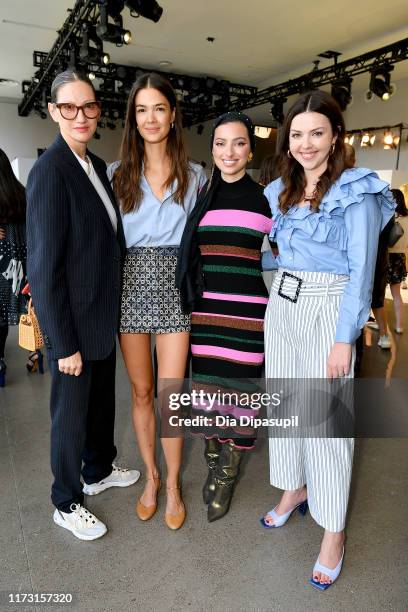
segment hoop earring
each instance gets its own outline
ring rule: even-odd
[[[335,148],[335,143],[332,143],[330,153],[330,155],[333,155]]]
[[[290,149],[288,149],[287,154],[288,158],[292,159],[290,158],[292,158],[292,153],[291,155]]]
[[[171,125],[171,129],[175,128],[174,127],[174,122],[172,122]]]

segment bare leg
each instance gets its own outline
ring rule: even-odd
[[[400,290],[401,286],[401,282],[397,284],[390,285],[390,287],[393,299],[394,311],[395,311],[396,323],[395,327],[403,330],[403,302],[401,296]]]
[[[379,327],[379,332],[380,336],[386,335],[388,333],[387,322],[384,306],[380,308],[373,308],[373,313],[377,323],[378,323]]]
[[[140,499],[144,506],[150,506],[155,503],[157,492],[159,474],[155,456],[156,434],[156,425],[154,409],[153,388],[153,377],[150,340],[150,334],[120,334],[120,340],[121,348],[131,384],[132,396],[132,417],[137,440],[140,452],[145,465],[146,482],[144,491]]]
[[[179,332],[181,333],[157,334],[156,339],[156,345],[158,364],[158,394],[159,396],[164,384],[165,379],[179,379],[181,382],[184,378],[189,346],[189,332]],[[181,467],[184,438],[181,436],[170,438],[162,438],[161,442],[166,462],[167,470],[167,498],[166,513],[176,514],[183,510],[183,504],[178,487],[179,485],[179,474]]]

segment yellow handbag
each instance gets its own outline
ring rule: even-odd
[[[19,346],[32,352],[42,348],[44,345],[44,341],[37,317],[32,306],[32,299],[30,299],[28,305],[28,313],[21,315],[19,323]]]

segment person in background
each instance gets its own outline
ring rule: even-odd
[[[131,384],[133,422],[139,447],[146,469],[145,488],[136,505],[136,515],[143,521],[151,519],[156,512],[158,493],[161,483],[156,457],[156,421],[154,409],[154,386],[150,338],[155,337],[158,369],[157,382],[163,417],[168,407],[164,405],[166,378],[175,381],[184,379],[189,348],[190,316],[182,313],[179,292],[174,284],[178,250],[187,217],[193,208],[198,194],[206,179],[205,172],[199,164],[189,162],[184,143],[181,112],[172,85],[160,75],[149,73],[137,79],[129,95],[120,159],[109,167],[108,173],[121,209],[127,248],[125,261],[120,324],[120,344]],[[186,512],[180,489],[180,474],[184,438],[174,432],[173,438],[162,434],[161,441],[167,467],[165,524],[171,529],[179,529],[184,523]]]
[[[327,92],[318,90],[303,94],[294,102],[286,115],[279,139],[279,155],[281,178],[267,186],[265,193],[271,207],[273,220],[271,238],[277,240],[280,255],[274,260],[270,252],[265,254],[265,268],[279,268],[272,286],[265,318],[265,358],[267,379],[346,379],[353,378],[354,344],[368,318],[379,232],[394,215],[394,202],[387,185],[373,171],[362,168],[346,168],[344,145],[345,128],[341,110],[336,102]],[[304,514],[308,502],[312,517],[324,530],[319,556],[314,567],[310,585],[324,591],[339,577],[344,555],[344,532],[352,468],[354,439],[341,437],[303,438],[269,438],[271,484],[284,491],[279,503],[262,518],[262,524],[267,528],[282,527],[297,507]],[[298,411],[305,407],[299,404]]]
[[[404,324],[404,306],[400,292],[401,284],[405,279],[407,275],[406,260],[406,251],[408,247],[408,212],[402,191],[398,189],[391,190],[397,204],[396,211],[396,219],[404,231],[404,233],[398,241],[391,247],[389,247],[388,281],[392,293],[395,316],[395,332],[399,334],[403,334]]]
[[[21,292],[26,276],[26,233],[25,224],[26,204],[25,189],[15,176],[8,158],[4,151],[0,149],[0,387],[4,387],[6,378],[5,347],[9,329],[9,325],[16,325],[19,321],[20,314],[26,311],[26,300]],[[39,358],[36,353],[29,353],[29,364]]]
[[[70,69],[57,75],[51,86],[51,101],[47,107],[53,121],[58,124],[60,132],[55,141],[39,158],[29,174],[27,186],[27,271],[30,288],[47,350],[51,378],[51,466],[54,477],[51,496],[55,509],[53,516],[54,523],[66,529],[81,540],[95,540],[107,532],[106,525],[84,506],[84,494],[95,495],[111,487],[126,487],[136,482],[140,475],[139,471],[120,468],[112,464],[117,452],[114,442],[116,341],[119,317],[122,264],[125,244],[123,230],[118,208],[106,174],[106,163],[86,149],[96,130],[101,109],[93,85],[87,77]],[[81,472],[85,485],[81,484]]]
[[[347,143],[344,143],[345,153],[345,167],[348,168],[352,168],[356,166],[356,153],[354,148],[351,144]]]
[[[277,159],[276,155],[269,155],[264,158],[261,163],[259,177],[258,181],[260,185],[264,187],[277,178],[278,178],[279,174],[277,167]]]
[[[202,192],[196,206],[187,223],[181,245],[177,273],[177,284],[180,288],[184,310],[192,313],[192,388],[198,392],[217,393],[220,389],[226,398],[232,393],[236,397],[239,389],[252,391],[248,382],[261,378],[264,358],[263,322],[268,296],[260,265],[262,241],[271,229],[271,214],[262,189],[246,172],[246,166],[252,158],[255,144],[254,127],[249,117],[243,113],[227,112],[214,122],[210,143],[214,164],[212,178]],[[218,520],[228,512],[243,456],[253,448],[255,443],[255,429],[246,428],[194,427],[193,433],[204,437],[205,443],[204,455],[208,466],[208,474],[203,489],[203,501],[208,505],[207,516],[209,523]],[[225,414],[236,417],[240,410],[253,417],[253,411],[243,409],[233,401],[217,403],[213,408],[205,400],[193,406],[193,415],[210,418]]]

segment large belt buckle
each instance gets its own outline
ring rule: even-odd
[[[290,301],[293,303],[297,303],[300,291],[303,281],[304,280],[296,276],[285,271],[282,274],[280,283],[278,291],[278,295],[281,297]],[[289,277],[295,279],[298,283],[298,285],[296,289],[295,295],[293,298],[289,296],[282,293],[282,288],[284,283],[285,277]]]

